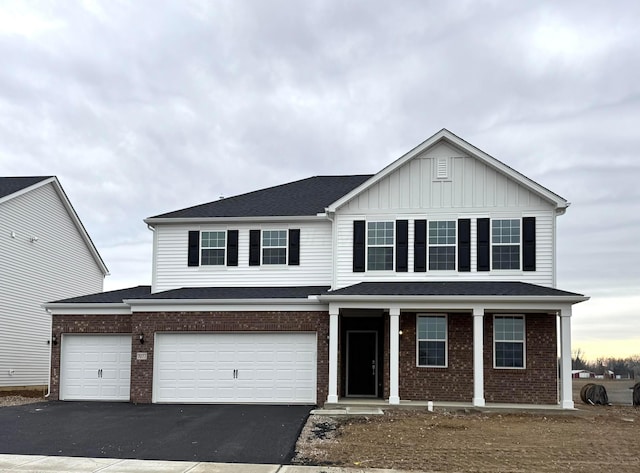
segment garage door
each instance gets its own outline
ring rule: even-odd
[[[289,403],[316,404],[316,333],[165,333],[156,334],[154,362],[154,402],[179,403],[265,403],[278,404]]]
[[[132,337],[128,335],[63,335],[61,343],[61,367],[60,400],[85,400],[128,401],[130,397],[130,382]]]

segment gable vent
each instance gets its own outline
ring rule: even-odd
[[[439,179],[447,179],[449,175],[448,170],[449,172],[448,159],[446,158],[437,158],[436,163],[436,178]]]

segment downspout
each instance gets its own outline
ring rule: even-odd
[[[154,293],[156,286],[156,264],[157,244],[156,237],[157,239],[157,234],[154,227],[147,223],[147,229],[153,232],[152,256],[152,271],[151,292]]]
[[[50,396],[51,376],[52,358],[53,341],[50,337],[49,342],[49,352],[48,371],[47,392],[44,397],[47,398]],[[49,314],[50,320],[50,327],[49,334],[51,338],[53,325],[52,313],[49,309],[45,309],[46,313]]]
[[[336,262],[337,240],[337,231],[334,214],[336,213],[330,211],[326,207],[325,213],[332,226],[332,247],[331,251],[332,253],[331,264],[332,268],[331,270],[332,274],[331,279],[331,286],[330,291],[336,289]]]

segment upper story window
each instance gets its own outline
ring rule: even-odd
[[[494,316],[494,366],[497,368],[525,368],[525,323],[524,316]]]
[[[456,221],[429,221],[428,237],[429,251],[429,270],[455,270],[456,250]]]
[[[492,249],[492,269],[496,270],[505,269],[520,269],[520,252],[521,240],[520,219],[498,219],[491,221]]]
[[[287,230],[262,230],[262,264],[283,265],[287,263]]]
[[[393,258],[394,238],[394,222],[368,222],[367,231],[367,270],[393,270],[394,256]]]
[[[433,367],[447,367],[447,317],[444,315],[434,315],[432,316],[418,316],[417,321],[417,348],[418,366]]]
[[[201,234],[201,265],[225,265],[226,233],[225,231],[203,231]]]

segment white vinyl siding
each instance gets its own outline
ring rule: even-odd
[[[48,380],[51,316],[41,307],[42,303],[102,291],[104,276],[52,184],[47,184],[1,203],[0,205],[0,293],[0,386],[38,386],[47,384]],[[31,242],[31,237],[37,237],[37,241]]]
[[[286,225],[286,229],[300,229],[300,265],[271,265],[249,266],[249,230],[285,230],[284,224],[264,223],[251,223],[216,225],[166,225],[160,224],[156,226],[155,236],[156,242],[153,265],[154,270],[152,291],[156,292],[183,287],[224,286],[276,286],[331,285],[332,255],[332,244],[331,221],[320,221],[316,222],[293,222]],[[238,266],[205,266],[187,267],[188,237],[188,230],[213,231],[234,230],[238,230]]]
[[[493,270],[485,272],[477,272],[477,218],[506,219],[513,218],[514,214],[510,211],[475,214],[464,213],[462,208],[459,214],[454,217],[452,211],[426,211],[418,213],[404,213],[397,218],[407,219],[409,232],[408,272],[385,272],[369,271],[357,273],[353,272],[353,221],[376,218],[370,214],[350,215],[337,214],[336,218],[338,247],[336,253],[336,288],[341,288],[364,281],[475,281],[479,280],[512,281],[522,281],[549,287],[554,286],[553,271],[553,223],[555,216],[553,211],[523,211],[522,216],[536,217],[536,271],[527,272],[520,270]],[[457,218],[471,218],[471,271],[467,272],[428,270],[424,272],[413,272],[414,264],[414,222],[425,218],[429,221],[455,220],[457,225]],[[379,215],[379,220],[384,220],[390,217],[387,213]]]
[[[160,333],[156,335],[154,365],[154,402],[203,403],[265,403],[274,404],[293,403],[316,404],[317,347],[315,333],[283,333]]]

